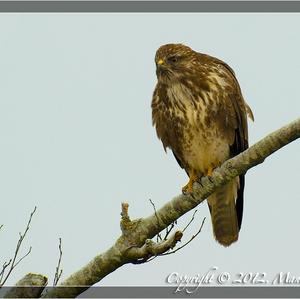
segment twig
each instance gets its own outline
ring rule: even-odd
[[[197,209],[196,209],[193,214],[191,219],[185,227],[182,232],[186,232],[185,231],[193,221],[194,219],[194,217],[197,211]]]
[[[25,258],[31,253],[32,248],[31,245],[27,253],[23,256],[15,263],[14,267],[15,267]]]
[[[159,218],[158,219],[156,208],[154,203],[150,198],[149,200],[153,207],[154,211],[157,221],[158,225],[160,225]],[[162,241],[162,238],[159,232],[156,236],[157,238],[156,242],[157,240],[157,242]]]
[[[164,240],[166,240],[168,236],[173,229],[176,223],[177,225],[177,223],[175,220],[170,226],[166,228],[166,234],[164,238]],[[195,210],[193,214],[191,219],[182,231],[184,234],[184,232],[189,226],[193,221],[194,219],[195,213],[196,215],[197,210]]]
[[[54,276],[53,286],[56,286],[58,282],[61,277],[63,271],[64,270],[60,269],[61,260],[62,256],[62,245],[61,238],[59,238],[59,257],[58,264],[56,268],[55,277]]]
[[[0,273],[0,284],[2,280],[5,272],[5,269],[9,266],[12,261],[12,260],[11,258],[8,262],[4,262],[3,267],[2,265],[2,269]]]
[[[3,225],[2,223],[0,226],[0,231],[2,229]]]
[[[201,231],[204,224],[206,218],[204,218],[201,224],[200,228],[196,234],[192,236],[190,240],[181,246],[174,250],[170,252],[166,252],[158,255],[153,256],[146,260],[146,261],[140,262],[138,263],[142,263],[149,262],[160,256],[162,256],[172,254],[176,252],[184,247],[190,243],[193,239],[197,237],[197,236]],[[187,225],[185,227],[182,232],[183,233],[192,222],[194,219],[195,213],[196,215],[197,210],[195,210],[191,219]]]
[[[164,236],[164,241],[168,239],[167,238],[171,231],[174,227],[175,225],[175,221],[170,225],[170,229],[169,230],[167,226],[166,230],[167,232],[165,238]],[[182,231],[183,234],[184,232],[193,221],[195,217],[194,217],[197,211],[198,210],[195,210],[192,216],[192,217],[188,223]],[[166,253],[164,254],[156,255],[149,258],[146,261],[140,262],[137,263],[146,263],[150,262],[156,258],[163,255],[168,254]],[[196,233],[196,235],[192,237],[192,238],[189,242],[194,238],[201,232],[201,229],[203,225],[202,223],[200,230]],[[181,247],[181,248],[185,246],[186,244],[185,245]],[[206,218],[204,218],[203,223],[205,219]]]
[[[13,257],[8,263],[4,263],[2,270],[0,274],[0,287],[2,287],[7,280],[10,275],[17,265],[26,257],[30,254],[32,248],[30,247],[27,253],[19,259],[17,260],[18,255],[23,241],[30,227],[31,221],[33,216],[36,211],[36,205],[31,213],[25,230],[23,234],[19,233],[19,239],[16,246],[15,252]],[[8,266],[9,266],[8,272],[7,272],[5,276],[5,271]]]
[[[171,225],[166,228],[166,233],[164,239],[164,240],[168,240],[167,239],[170,233],[173,229],[175,225],[175,222],[172,222]]]
[[[139,264],[147,262],[148,259],[154,256],[162,255],[165,252],[175,247],[176,244],[181,240],[182,236],[183,235],[181,231],[177,231],[172,235],[171,235],[169,239],[156,243],[150,239],[147,239],[142,247],[133,247],[129,249],[127,253],[127,257],[131,259],[133,264]]]
[[[186,246],[195,238],[197,237],[197,236],[201,231],[203,226],[206,219],[206,217],[205,217],[202,222],[200,227],[197,233],[191,237],[191,239],[187,242],[181,246],[170,252],[166,252],[159,255],[161,256],[173,254]]]

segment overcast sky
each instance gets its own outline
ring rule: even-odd
[[[0,182],[1,213],[0,224],[5,224],[0,233],[0,263],[12,257],[18,237],[18,232],[24,230],[30,213],[36,204],[37,210],[22,249],[23,254],[31,244],[32,252],[13,273],[7,284],[12,284],[29,272],[41,273],[48,276],[52,284],[58,256],[58,237],[63,238],[63,279],[90,261],[93,257],[109,248],[120,234],[120,202],[127,201],[130,205],[130,214],[133,219],[152,214],[151,198],[158,208],[180,192],[187,179],[185,172],[178,166],[171,152],[165,154],[152,126],[150,103],[156,81],[154,59],[155,52],[160,45],[172,42],[186,44],[198,51],[224,59],[235,71],[245,98],[254,112],[255,122],[249,124],[250,145],[272,131],[299,117],[300,107],[299,73],[300,69],[300,16],[295,14],[0,14]],[[279,271],[288,271],[299,277],[299,220],[300,201],[299,190],[300,142],[296,141],[268,158],[264,163],[248,172],[246,178],[244,218],[238,242],[227,248],[220,246],[213,238],[208,208],[205,201],[198,208],[197,217],[184,236],[187,241],[198,229],[203,217],[207,217],[202,233],[188,246],[176,254],[156,259],[143,265],[125,265],[102,280],[101,285],[164,285],[168,273],[175,272],[191,276],[205,273],[215,265],[219,272],[228,271],[234,278],[238,272],[265,272],[270,281]],[[181,230],[191,218],[192,212],[178,221]]]

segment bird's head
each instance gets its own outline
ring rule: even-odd
[[[192,65],[196,63],[198,53],[194,51],[189,47],[182,44],[167,44],[160,47],[157,51],[155,57],[156,68],[156,72],[158,80],[165,81],[170,81],[178,79],[191,69]]]

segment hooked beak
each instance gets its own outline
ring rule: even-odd
[[[160,66],[164,64],[164,60],[163,59],[160,59],[159,61],[158,59],[157,66]]]
[[[159,59],[156,63],[156,71],[157,77],[159,77],[165,73],[166,71],[167,66],[166,65],[163,59]]]

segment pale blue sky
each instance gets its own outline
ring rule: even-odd
[[[58,255],[58,237],[63,240],[63,279],[77,270],[96,255],[109,248],[120,234],[120,203],[128,200],[132,219],[152,214],[151,198],[158,208],[180,192],[187,179],[185,172],[178,166],[171,153],[165,154],[152,126],[150,103],[156,80],[154,60],[155,51],[160,45],[171,42],[185,43],[194,49],[223,59],[235,70],[245,98],[254,111],[255,121],[249,125],[250,145],[270,132],[299,117],[300,105],[299,75],[300,69],[300,15],[294,14],[219,14],[0,14],[0,180],[1,214],[0,223],[5,225],[0,232],[0,263],[4,262],[13,254],[19,231],[24,229],[30,213],[34,206],[38,208],[23,248],[33,245],[32,252],[12,275],[8,284],[13,284],[28,272],[37,272],[47,275],[52,282]],[[246,178],[244,219],[239,241],[227,249],[222,247],[213,239],[207,203],[199,206],[196,220],[184,237],[186,241],[198,228],[204,216],[208,216],[202,232],[190,245],[175,255],[160,258],[143,265],[126,265],[102,280],[102,285],[163,285],[168,274],[173,271],[189,275],[204,273],[213,266],[234,275],[238,272],[266,272],[269,279],[281,271],[289,271],[300,277],[298,257],[300,248],[298,237],[300,200],[298,187],[299,183],[300,143],[296,141],[267,159],[263,164],[249,171]],[[191,214],[179,220],[179,228],[183,228],[190,218]]]

